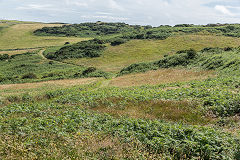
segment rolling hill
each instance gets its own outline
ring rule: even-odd
[[[0,21],[0,144],[0,159],[180,159],[212,159],[217,160],[230,159],[239,160],[240,156],[240,61],[239,24],[209,25],[184,25],[151,27],[147,26],[130,25],[123,23],[106,23],[102,22],[75,24],[48,24],[31,22],[9,21]]]

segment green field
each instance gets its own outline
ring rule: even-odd
[[[233,25],[217,27],[201,27],[197,26],[185,27],[160,27],[147,29],[143,26],[130,26],[120,23],[92,23],[83,30],[85,23],[76,31],[77,25],[68,25],[64,27],[50,28],[54,26],[62,26],[62,24],[47,24],[30,22],[8,21],[0,21],[0,65],[0,159],[110,159],[134,159],[153,160],[157,159],[176,160],[190,159],[213,160],[240,160],[240,154],[240,39],[237,32],[240,25]],[[33,32],[45,26],[49,28],[42,29],[52,33],[38,32],[39,37]],[[120,24],[123,28],[116,29]],[[60,30],[63,34],[58,34]]]

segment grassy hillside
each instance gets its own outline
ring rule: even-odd
[[[239,137],[237,136],[239,131],[239,121],[236,117],[239,112],[239,76],[235,74],[232,67],[227,67],[228,73],[220,74],[216,77],[207,79],[203,81],[198,80],[181,83],[175,83],[152,86],[131,87],[127,88],[108,87],[105,81],[82,86],[78,86],[50,91],[36,95],[31,93],[6,97],[9,102],[17,102],[17,104],[11,104],[1,108],[1,130],[0,149],[2,158],[6,158],[10,156],[13,158],[33,158],[44,159],[44,157],[53,158],[106,159],[119,159],[123,158],[134,159],[142,158],[143,159],[164,159],[168,158],[177,159],[223,159],[238,159],[239,155]],[[205,55],[211,56],[212,52]]]
[[[11,83],[17,83],[43,81],[61,79],[79,78],[88,77],[102,77],[108,74],[103,72],[93,69],[95,70],[88,71],[90,70],[86,67],[63,63],[56,61],[52,61],[48,60],[40,54],[44,51],[42,50],[38,50],[34,52],[29,52],[21,54],[13,55],[9,57],[6,59],[0,60],[0,66],[1,64],[0,73],[0,84]]]
[[[51,24],[11,21],[3,21],[0,26],[4,27],[0,32],[0,159],[147,159],[174,159],[239,160],[240,156],[240,68],[239,25],[218,25],[196,26],[192,25],[162,26],[153,28],[149,26],[131,26],[124,24],[106,24],[101,22],[88,24],[72,25]],[[43,26],[49,27],[38,30],[37,36],[32,33]],[[72,34],[79,37],[66,37]],[[92,40],[95,35],[99,38]],[[107,73],[100,70],[112,72]],[[123,25],[120,29],[118,25]]]
[[[240,38],[227,37],[223,36],[205,35],[182,35],[178,36],[170,37],[165,40],[132,40],[124,44],[117,46],[108,46],[106,50],[101,57],[95,58],[90,58],[72,59],[64,60],[64,61],[80,65],[93,66],[105,71],[117,72],[121,70],[122,68],[127,66],[133,63],[140,62],[147,62],[162,58],[164,55],[173,54],[177,51],[187,49],[194,48],[192,49],[200,50],[206,47],[235,47],[239,46],[240,42]]]
[[[51,90],[61,89],[70,87],[75,86],[92,83],[98,81],[102,79],[100,78],[83,78],[79,79],[73,79],[55,80],[41,82],[31,83],[12,84],[8,84],[0,85],[0,99],[4,99],[14,97],[21,95],[26,95],[30,93],[35,96],[36,96],[42,93],[42,94]]]
[[[49,46],[62,45],[66,42],[70,42],[73,43],[78,42],[82,40],[86,40],[86,38],[65,37],[55,37],[51,36],[45,37],[34,36],[33,33],[34,30],[41,28],[45,26],[51,27],[56,26],[61,26],[61,24],[44,24],[40,23],[28,24],[22,23],[24,24],[14,24],[7,27],[2,30],[2,34],[0,34],[0,49],[4,50],[8,49],[25,48],[29,48],[44,47]]]
[[[140,86],[143,85],[154,85],[170,83],[179,82],[185,82],[193,80],[203,80],[212,77],[214,77],[216,73],[212,70],[208,71],[202,70],[201,71],[197,70],[192,70],[186,69],[180,68],[182,69],[175,69],[172,68],[168,69],[161,69],[153,71],[149,71],[145,73],[134,74],[126,75],[114,78],[110,83],[110,85],[120,87]]]

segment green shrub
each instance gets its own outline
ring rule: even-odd
[[[51,59],[59,60],[73,58],[78,58],[91,57],[89,58],[97,57],[101,56],[102,52],[103,51],[105,47],[101,42],[94,39],[95,40],[85,41],[79,42],[75,44],[62,47],[61,49],[55,52],[56,53],[51,52],[46,55],[46,58]]]
[[[126,42],[126,40],[122,38],[118,38],[114,40],[111,42],[112,47],[113,46],[116,46],[122,44]]]
[[[65,45],[69,45],[71,43],[69,42],[65,42],[64,46]]]
[[[222,49],[218,47],[214,48],[210,47],[208,47],[201,50],[202,54],[203,52],[212,53],[222,53],[223,50]]]
[[[33,97],[28,93],[24,93],[26,94],[22,95],[22,101],[26,102],[33,101]]]
[[[158,69],[158,66],[153,63],[139,63],[137,64],[133,64],[129,66],[124,68],[119,72],[118,76],[131,73],[145,72],[150,70],[154,70]]]
[[[33,73],[28,73],[24,75],[23,74],[22,79],[37,79],[37,75],[36,75]]]
[[[22,99],[18,96],[14,95],[11,95],[6,98],[9,102],[20,102],[21,100]]]
[[[11,57],[7,54],[4,54],[0,55],[0,61],[9,59]]]
[[[94,67],[90,67],[88,68],[81,73],[83,74],[81,75],[86,76],[91,73],[96,71],[97,69]]]
[[[134,30],[134,26],[131,26],[127,24],[123,23],[109,23],[101,22],[97,22],[95,23],[83,23],[79,24],[65,25],[58,27],[44,27],[35,31],[34,30],[34,34],[42,36],[48,35],[61,36],[71,36],[90,37],[94,37],[99,36],[116,34],[133,31]]]
[[[54,64],[54,61],[49,61],[49,64],[52,65]]]

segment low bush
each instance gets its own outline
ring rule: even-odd
[[[122,44],[123,44],[127,41],[125,39],[121,38],[116,38],[118,39],[114,39],[111,43],[112,46],[116,46]]]
[[[4,54],[0,55],[0,61],[9,59],[11,57],[7,54]]]
[[[96,71],[97,69],[94,67],[90,67],[88,68],[81,73],[83,74],[81,75],[86,76],[91,73]]]
[[[23,74],[22,79],[37,79],[37,75],[33,73],[28,73],[24,75]]]
[[[51,52],[46,55],[46,58],[51,59],[60,60],[72,58],[78,58],[91,57],[89,58],[97,57],[101,56],[102,52],[103,51],[105,47],[101,42],[94,39],[95,40],[85,41],[79,42],[75,44],[62,47],[61,49],[55,52]]]
[[[158,66],[156,64],[152,63],[140,63],[136,64],[133,64],[129,66],[124,68],[119,72],[118,76],[131,73],[145,72],[150,70],[154,70],[158,69]]]

